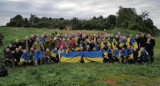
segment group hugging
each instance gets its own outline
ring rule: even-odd
[[[150,61],[151,63],[154,62],[153,54],[154,54],[153,50],[155,45],[155,41],[151,36],[150,34],[147,35],[143,33],[139,36],[138,34],[134,36],[131,34],[127,37],[126,35],[119,32],[117,34],[113,34],[101,33],[103,32],[97,33],[97,32],[93,34],[91,33],[89,34],[84,31],[72,33],[73,32],[67,32],[67,33],[63,35],[62,33],[60,34],[55,31],[55,33],[50,34],[46,34],[46,32],[44,32],[41,36],[38,34],[31,34],[31,37],[25,37],[25,39],[23,42],[17,39],[7,47],[4,51],[4,59],[3,61],[6,66],[11,67],[26,65],[33,65],[35,66],[45,64],[50,64],[57,63],[61,62],[61,58],[63,54],[63,53],[67,53],[81,51],[93,52],[94,51],[102,51],[103,57],[103,63],[107,62],[111,63],[115,62],[124,63],[129,63],[133,64],[135,63],[146,64]],[[80,62],[83,63],[83,57]]]

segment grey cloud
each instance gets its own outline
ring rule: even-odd
[[[160,11],[159,9],[160,5],[159,0],[133,0],[109,0],[1,0],[0,3],[0,25],[5,25],[7,21],[8,22],[10,18],[16,16],[14,15],[20,14],[25,17],[29,17],[31,15],[29,14],[34,14],[40,17],[46,16],[47,17],[63,17],[69,19],[75,17],[77,17],[83,19],[90,18],[94,16],[98,17],[100,15],[106,17],[111,14],[113,14],[115,15],[119,8],[117,7],[121,6],[128,7],[132,7],[136,8],[138,14],[139,14],[143,11],[147,10],[150,14],[149,18],[151,18],[156,26],[159,28],[160,28],[160,15],[159,17]]]

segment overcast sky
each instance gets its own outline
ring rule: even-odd
[[[75,17],[77,17],[81,19],[89,19],[95,16],[97,17],[101,15],[105,17],[112,14],[116,15],[116,11],[117,12],[119,8],[117,7],[121,6],[126,7],[131,7],[136,8],[137,13],[140,14],[141,12],[146,10],[146,11],[150,12],[149,17],[150,18],[153,20],[155,26],[156,25],[160,30],[160,1],[158,0],[0,0],[0,25],[4,25],[9,21],[11,17],[13,17],[18,14],[20,14],[24,17],[30,18],[30,14],[34,14],[39,17],[44,17],[42,16],[58,18],[61,17],[69,19]]]

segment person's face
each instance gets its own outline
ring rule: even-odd
[[[111,47],[109,45],[108,49],[111,50]]]
[[[144,34],[141,34],[141,37],[144,37]]]
[[[38,48],[37,51],[38,53],[40,50],[40,48]]]
[[[22,52],[25,54],[28,52],[25,50]]]
[[[141,52],[145,49],[141,48]]]
[[[29,50],[34,51],[34,49],[32,48]]]
[[[49,49],[46,49],[46,52],[50,52]]]
[[[122,48],[122,51],[126,50],[124,49],[126,48]]]
[[[6,52],[9,52],[10,51],[8,47],[6,50]]]
[[[131,47],[127,47],[128,51],[130,48]]]
[[[19,50],[23,49],[22,48],[22,46],[19,46]]]
[[[16,43],[19,43],[19,40],[16,40]]]
[[[118,48],[117,48],[114,50],[118,51]]]
[[[16,48],[16,52],[19,52],[19,50],[20,49]]]
[[[57,51],[57,48],[55,48],[55,51]]]

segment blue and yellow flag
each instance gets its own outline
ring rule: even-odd
[[[44,58],[44,55],[42,51],[39,51],[39,54],[37,51],[34,55],[35,61],[37,61],[41,58]]]
[[[84,55],[82,55],[85,63],[92,62],[92,61],[96,62],[103,63],[102,55],[102,51],[88,51],[90,52],[86,51],[82,51],[84,52],[82,54]]]
[[[82,54],[81,52],[72,52],[68,53],[64,52],[62,55],[60,62],[73,63],[80,63]]]

